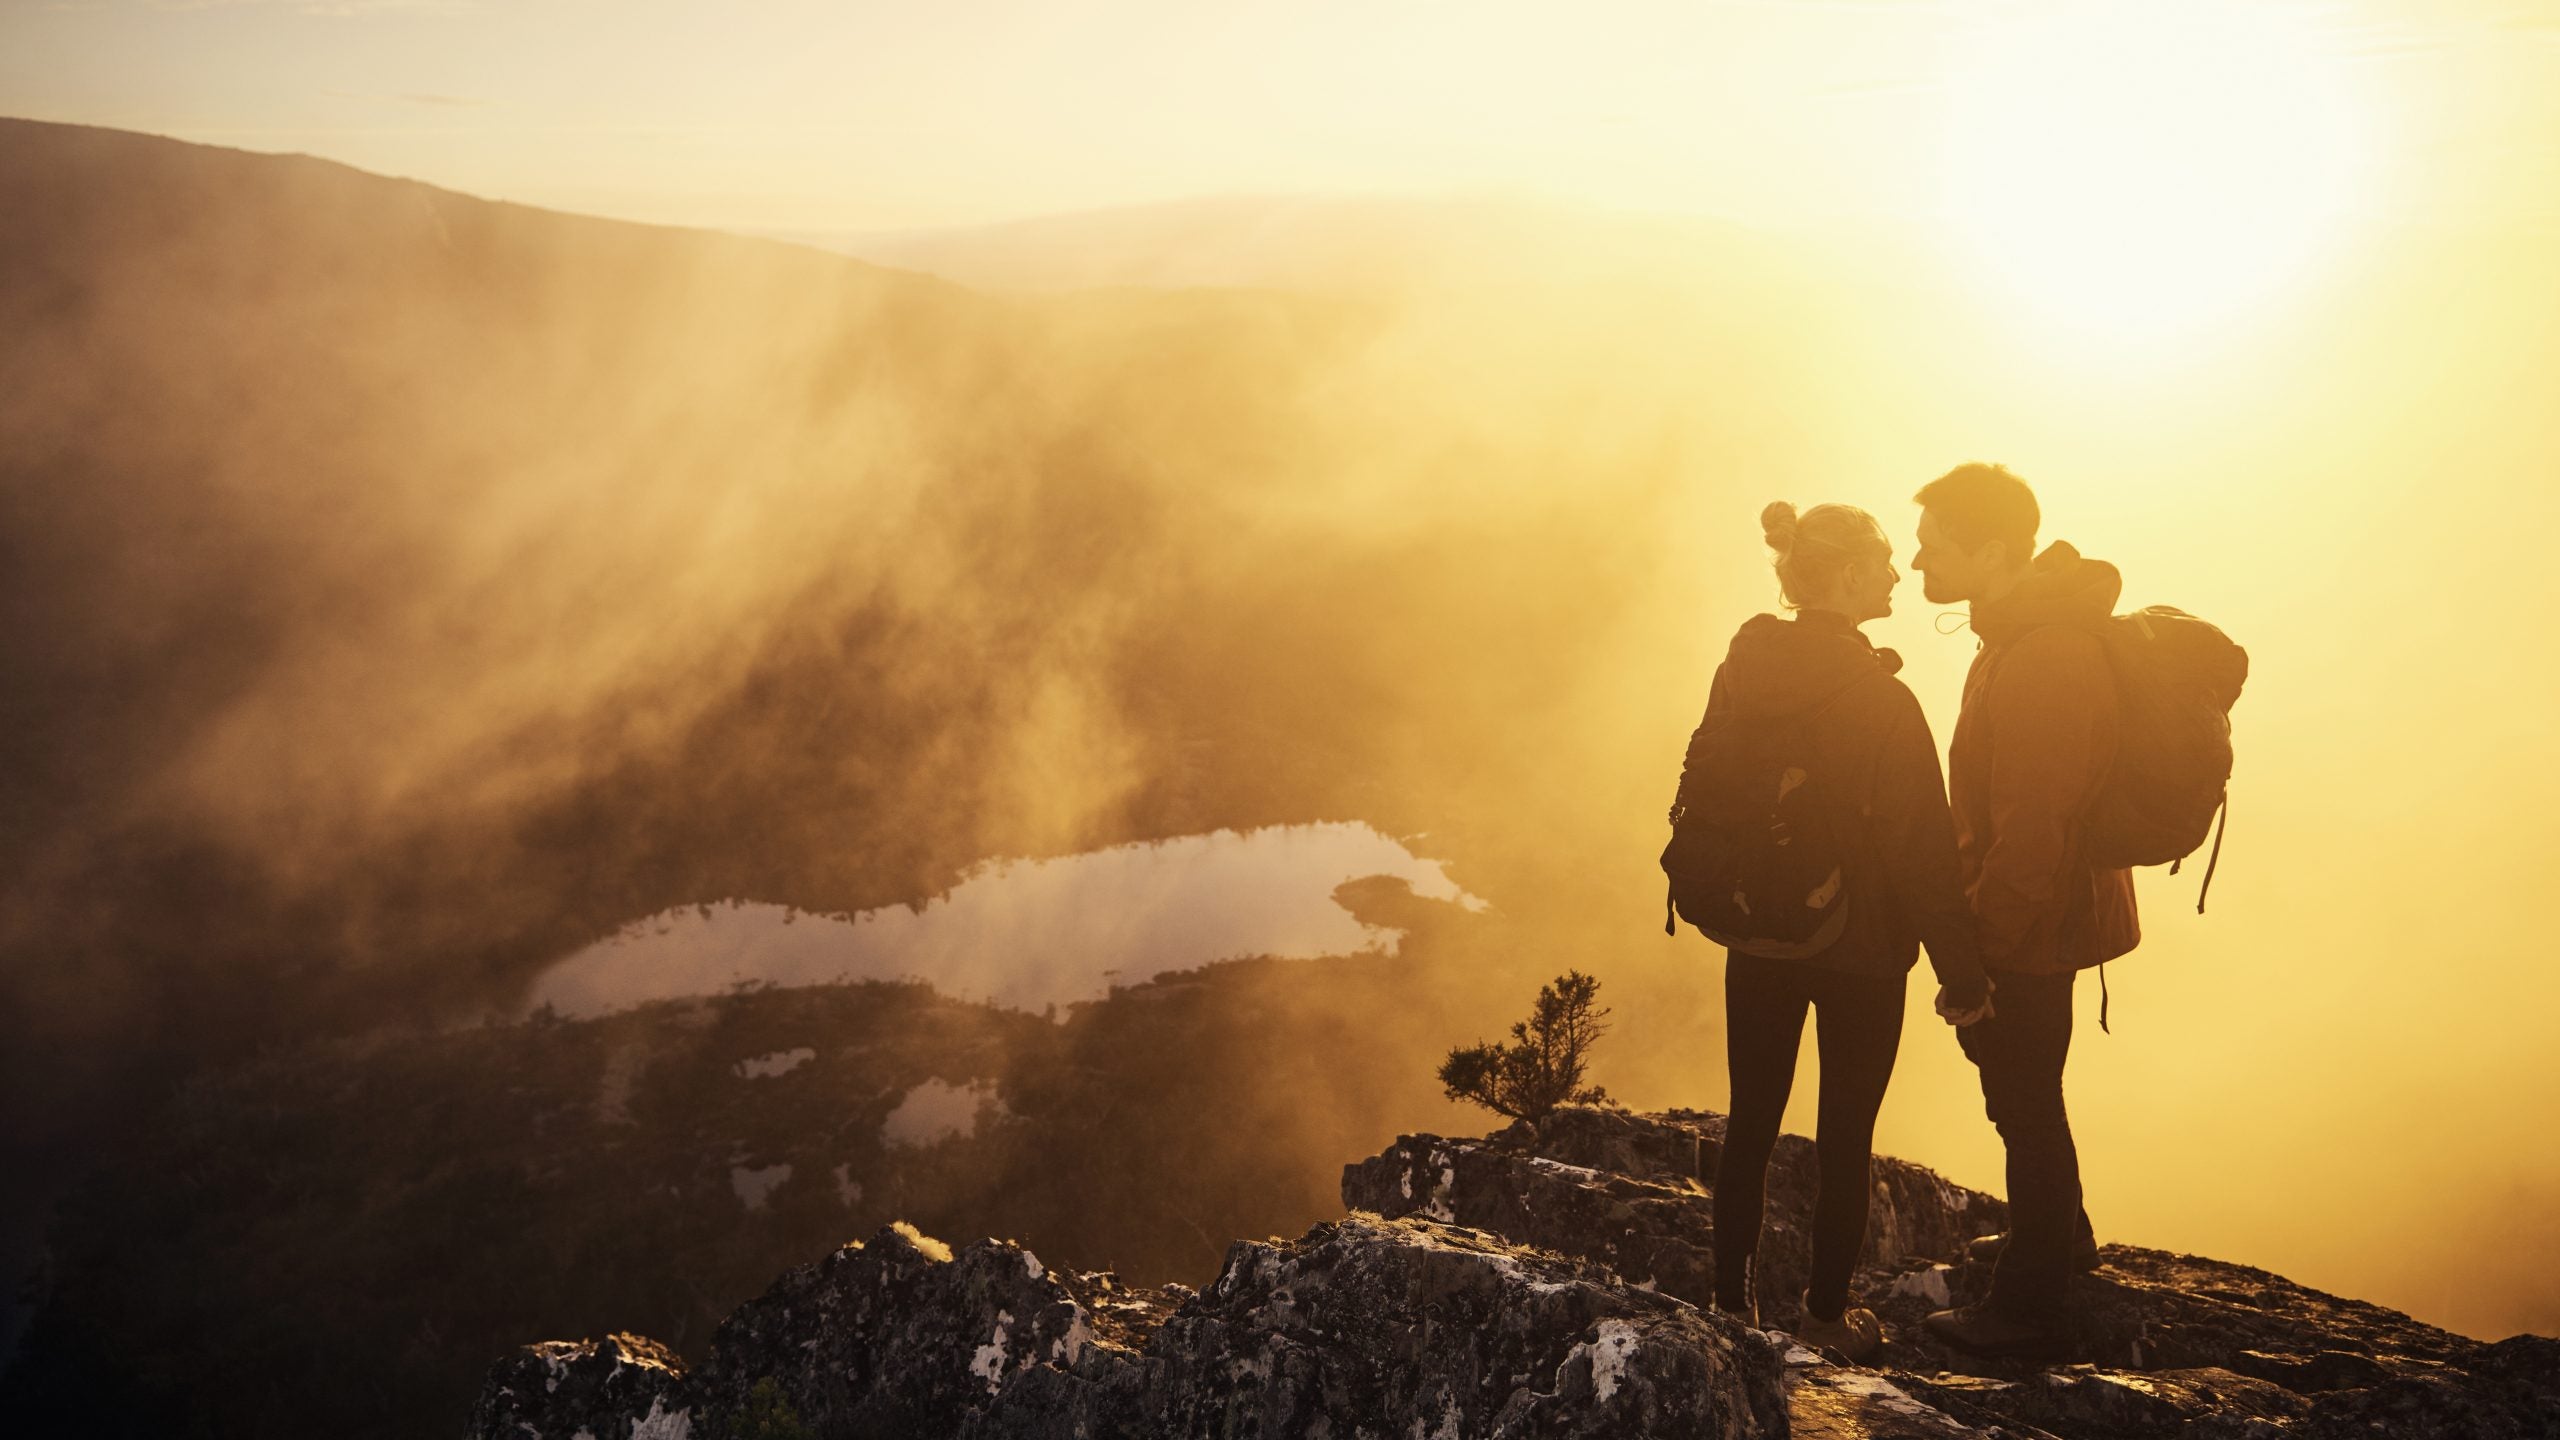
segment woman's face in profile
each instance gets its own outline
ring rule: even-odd
[[[1892,610],[1892,593],[1900,578],[1899,572],[1893,565],[1889,548],[1879,548],[1869,552],[1848,568],[1844,578],[1843,588],[1848,612],[1858,622],[1890,616]]]

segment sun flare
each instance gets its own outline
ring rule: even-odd
[[[2342,58],[2324,46],[2322,33],[2298,8],[2188,0],[2083,0],[2016,11],[1971,33],[1953,71],[1943,180],[1947,214],[1999,286],[2049,317],[2101,337],[2130,340],[2180,333],[2243,310],[2282,290],[2332,247],[2354,210],[2369,144]]]

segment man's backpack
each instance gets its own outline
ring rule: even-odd
[[[2120,722],[2118,755],[2086,812],[2083,844],[2089,862],[2104,869],[2178,863],[2203,845],[2219,814],[2227,814],[2227,788],[2234,760],[2228,715],[2247,677],[2247,653],[2215,626],[2175,608],[2156,606],[2108,618],[2099,631],[2118,690]]]
[[[1731,951],[1774,959],[1801,959],[1820,953],[1836,942],[1846,927],[1850,898],[1844,888],[1845,845],[1834,817],[1855,792],[1852,778],[1827,772],[1815,752],[1810,715],[1731,720],[1702,735],[1661,862],[1669,880],[1667,908]],[[1668,913],[1665,933],[1677,933]]]

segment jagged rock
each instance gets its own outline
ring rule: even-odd
[[[1602,1261],[1634,1280],[1704,1305],[1713,1295],[1711,1180],[1723,1145],[1725,1117],[1700,1110],[1642,1114],[1570,1105],[1479,1140],[1408,1134],[1380,1155],[1344,1167],[1344,1204],[1388,1215],[1421,1214],[1491,1230],[1517,1240]],[[1866,1257],[1885,1266],[1913,1258],[1943,1261],[1961,1257],[1966,1241],[2006,1225],[2004,1202],[1905,1161],[1875,1158]],[[1787,1135],[1776,1146],[1767,1181],[1759,1286],[1764,1323],[1791,1323],[1810,1263],[1809,1230],[1818,1181],[1812,1143]]]
[[[991,1242],[958,1252],[904,1225],[892,1225],[865,1242],[793,1270],[721,1324],[694,1392],[705,1415],[731,1416],[748,1410],[756,1385],[803,1417],[828,1417],[829,1433],[900,1435],[950,1434],[1001,1390],[1008,1379],[1035,1365],[1072,1366],[1093,1334],[1085,1310],[1028,1250]]]
[[[2368,1386],[2397,1375],[2425,1373],[2482,1349],[2478,1343],[2379,1306],[2327,1295],[2261,1270],[2122,1244],[2103,1245],[2100,1270],[2073,1279],[2078,1329],[2064,1362],[2146,1371],[2218,1369],[2268,1382],[2300,1395]],[[2036,1371],[2029,1363],[1983,1362],[1937,1342],[1919,1323],[1929,1311],[1946,1306],[1940,1292],[1960,1304],[1986,1293],[1991,1266],[1972,1261],[1909,1270],[1880,1285],[1872,1272],[1863,1272],[1862,1295],[1886,1323],[1896,1364],[2012,1378]]]
[[[1798,1435],[1916,1437],[1971,1433],[2090,1440],[2163,1434],[2213,1440],[2276,1436],[2560,1436],[2560,1342],[2526,1336],[2487,1347],[2384,1308],[2316,1292],[2259,1269],[2117,1244],[2101,1248],[2102,1268],[2073,1282],[2080,1325],[2060,1368],[1976,1358],[1938,1344],[1920,1323],[1928,1312],[1982,1298],[1991,1268],[1966,1256],[1964,1241],[2006,1226],[2005,1206],[1916,1166],[1878,1156],[1872,1219],[1857,1292],[1887,1323],[1885,1360],[1873,1370],[1837,1365],[1800,1348],[1788,1370],[1788,1405]],[[1689,1110],[1646,1115],[1568,1106],[1479,1140],[1405,1135],[1380,1155],[1345,1167],[1345,1203],[1393,1213],[1426,1213],[1597,1260],[1668,1293],[1701,1300],[1712,1292],[1712,1177],[1724,1134],[1723,1117]],[[1769,1171],[1760,1292],[1764,1323],[1792,1324],[1817,1176],[1810,1141],[1782,1138]]]
[[[2283,1424],[2307,1412],[2307,1401],[2271,1383],[2217,1369],[2169,1370],[2145,1373],[2075,1365],[2011,1381],[1945,1376],[1911,1380],[1914,1393],[1951,1412],[2002,1425],[2031,1425],[2046,1432],[2073,1437],[2174,1435],[2185,1433],[2228,1433],[2234,1436],[2282,1432]]]
[[[1790,1345],[1784,1356],[1791,1435],[1798,1440],[1946,1440],[1986,1433],[1919,1399],[1889,1377],[1874,1371],[1834,1364],[1801,1345]],[[2034,1432],[2019,1431],[2011,1433],[2026,1437]]]
[[[1602,1262],[1629,1278],[1700,1305],[1711,1302],[1713,1277],[1709,1198],[1694,1178],[1662,1174],[1640,1179],[1490,1143],[1404,1136],[1385,1154],[1346,1168],[1343,1190],[1346,1205],[1392,1217],[1414,1215],[1485,1229],[1523,1242]]]
[[[473,1432],[484,1440],[720,1440],[749,1433],[1027,1440],[1176,1436],[1795,1436],[1834,1440],[2136,1440],[2327,1440],[2381,1436],[2419,1440],[2560,1440],[2560,1341],[2524,1335],[2490,1346],[2251,1268],[2111,1243],[2098,1271],[2073,1282],[2084,1324],[2062,1364],[1980,1360],[1939,1346],[1919,1322],[1931,1310],[1980,1297],[1991,1267],[1964,1256],[1964,1240],[2003,1221],[1998,1202],[1901,1162],[1878,1160],[1880,1225],[1858,1287],[1888,1325],[1883,1363],[1863,1368],[1738,1326],[1684,1299],[1708,1293],[1708,1192],[1721,1118],[1694,1111],[1651,1116],[1574,1108],[1480,1141],[1414,1135],[1344,1172],[1353,1214],[1291,1241],[1237,1242],[1207,1289],[1127,1290],[1108,1274],[1049,1272],[1020,1247],[988,1240],[956,1253],[899,1227],[791,1273],[724,1324],[698,1372],[637,1337],[531,1347],[491,1371]],[[1812,1198],[1809,1147],[1783,1143],[1769,1183],[1773,1234],[1799,1233]]]
[[[2418,1367],[2369,1387],[2333,1389],[2316,1396],[2306,1417],[2289,1433],[2301,1440],[2346,1440],[2350,1437],[2463,1437],[2467,1440],[2552,1440],[2560,1435],[2560,1339],[2521,1334],[2488,1346],[2476,1346],[2442,1367]]]
[[[1165,1364],[1153,1433],[1196,1435],[1744,1436],[1774,1433],[1784,1412],[1776,1353],[1761,1336],[1682,1301],[1635,1289],[1596,1266],[1427,1220],[1388,1221],[1356,1214],[1288,1246],[1238,1244],[1217,1282],[1168,1321],[1148,1347],[1147,1360]]]
[[[601,1340],[546,1342],[526,1347],[494,1366],[475,1408],[470,1433],[477,1440],[524,1440],[531,1436],[588,1435],[593,1440],[681,1440],[690,1425],[689,1407],[680,1392],[686,1369],[669,1349],[647,1338],[617,1332]]]
[[[957,1252],[897,1228],[792,1272],[724,1324],[703,1369],[628,1400],[591,1385],[568,1397],[527,1387],[551,1354],[584,1354],[597,1346],[538,1345],[498,1365],[482,1398],[474,1433],[486,1440],[632,1436],[647,1417],[684,1416],[689,1440],[717,1440],[745,1429],[744,1416],[781,1416],[816,1436],[1094,1437],[1219,1436],[1675,1436],[1733,1440],[1782,1432],[1786,1407],[1776,1349],[1762,1336],[1678,1299],[1633,1288],[1605,1268],[1436,1221],[1353,1215],[1290,1242],[1237,1242],[1211,1286],[1180,1299],[1135,1346],[1104,1337],[1089,1316],[1115,1292],[1102,1275],[1056,1276],[1020,1247],[989,1240]]]
[[[2239,1372],[2274,1381],[2297,1393],[2308,1394],[2367,1386],[2390,1378],[2388,1370],[2372,1356],[2352,1351],[2325,1349],[2309,1355],[2277,1354],[2245,1349],[2238,1351],[2231,1364]]]

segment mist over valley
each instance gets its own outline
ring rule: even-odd
[[[2242,709],[2231,850],[2205,917],[2181,879],[2142,872],[2145,948],[2113,968],[2115,1024],[2073,1071],[2094,1216],[2108,1239],[2227,1255],[2485,1338],[2560,1327],[2560,1191],[2533,880],[2559,837],[2541,734],[2495,697],[2560,689],[2526,622],[2552,595],[2533,548],[2558,500],[2496,488],[2560,460],[2547,405],[2560,266],[2510,237],[2407,235],[2331,308],[2189,371],[2121,354],[2098,386],[1913,275],[1901,236],[1823,239],[1548,204],[1243,199],[827,245],[602,220],[490,201],[324,162],[29,120],[0,128],[0,1166],[0,1238],[28,1284],[7,1393],[47,1415],[114,1394],[126,1432],[348,1433],[396,1413],[414,1434],[453,1434],[491,1357],[532,1339],[631,1328],[687,1348],[784,1269],[899,1219],[956,1242],[989,1234],[1145,1285],[1206,1283],[1231,1244],[1337,1217],[1341,1167],[1409,1133],[1482,1130],[1432,1075],[1448,1048],[1499,1033],[1568,966],[1602,976],[1616,1017],[1596,1078],[1639,1109],[1722,1104],[1721,966],[1704,940],[1662,935],[1661,815],[1726,637],[1775,599],[1753,515],[1770,498],[1867,504],[1907,548],[1910,489],[1957,459],[2005,459],[2050,488],[2052,531],[2124,566],[2126,599],[2210,612],[2262,660]],[[1915,983],[1910,1036],[1876,1145],[1985,1186],[2001,1173],[1974,1079]],[[1879,624],[1943,740],[1971,649],[1908,584]],[[2458,612],[2411,598],[2456,560],[2471,598]],[[2473,969],[2410,979],[2417,935]]]

